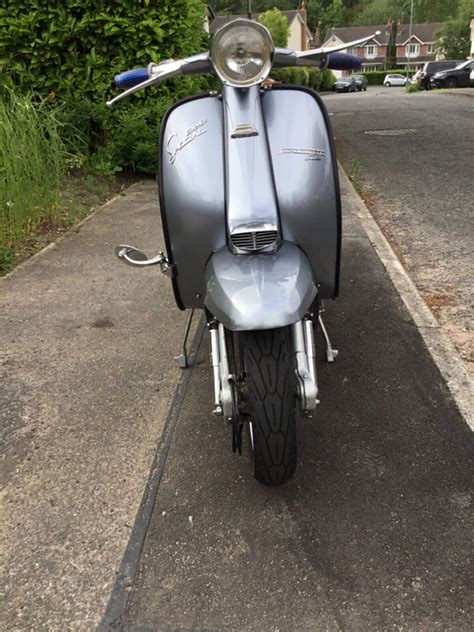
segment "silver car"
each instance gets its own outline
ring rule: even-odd
[[[387,74],[384,79],[383,85],[387,87],[396,86],[404,86],[410,83],[410,79],[403,75],[399,74]]]

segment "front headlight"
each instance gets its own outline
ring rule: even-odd
[[[214,69],[223,83],[236,87],[248,87],[259,83],[267,77],[271,69],[274,51],[273,41],[269,32],[262,24],[246,19],[237,19],[225,25],[215,33],[211,46],[211,59]]]

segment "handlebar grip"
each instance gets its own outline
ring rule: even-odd
[[[149,78],[148,68],[136,68],[119,74],[114,77],[114,87],[118,89],[127,89],[141,83]]]
[[[357,56],[344,53],[335,52],[330,54],[327,66],[327,68],[335,70],[359,70],[361,67],[361,59]]]

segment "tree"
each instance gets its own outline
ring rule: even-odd
[[[474,12],[474,0],[461,0],[458,9],[457,14],[446,22],[442,28],[436,34],[435,49],[447,59],[464,59],[469,55],[470,47],[470,37],[469,18]]]
[[[458,8],[459,0],[415,0],[414,7],[414,20],[417,22],[441,22],[454,17],[456,14]]]
[[[342,0],[332,0],[331,4],[327,8],[324,12],[324,21],[326,27],[338,27],[345,26],[345,8],[343,4]]]
[[[283,16],[280,10],[276,9],[272,9],[265,12],[259,16],[259,22],[268,28],[272,37],[275,46],[278,47],[286,48],[290,31],[287,18]]]

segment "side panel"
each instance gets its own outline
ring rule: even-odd
[[[275,180],[283,239],[293,242],[303,250],[309,260],[321,298],[331,298],[337,296],[339,280],[341,225],[340,195],[337,174],[337,166],[328,116],[320,98],[311,90],[289,87],[281,87],[267,91],[262,99],[262,104],[267,130]]]
[[[223,126],[222,103],[218,98],[205,95],[183,101],[173,106],[167,113],[163,121],[160,138],[159,161],[160,205],[168,258],[176,265],[177,275],[173,282],[176,300],[179,308],[202,307],[206,289],[204,272],[207,261],[212,252],[226,245],[223,140]]]

